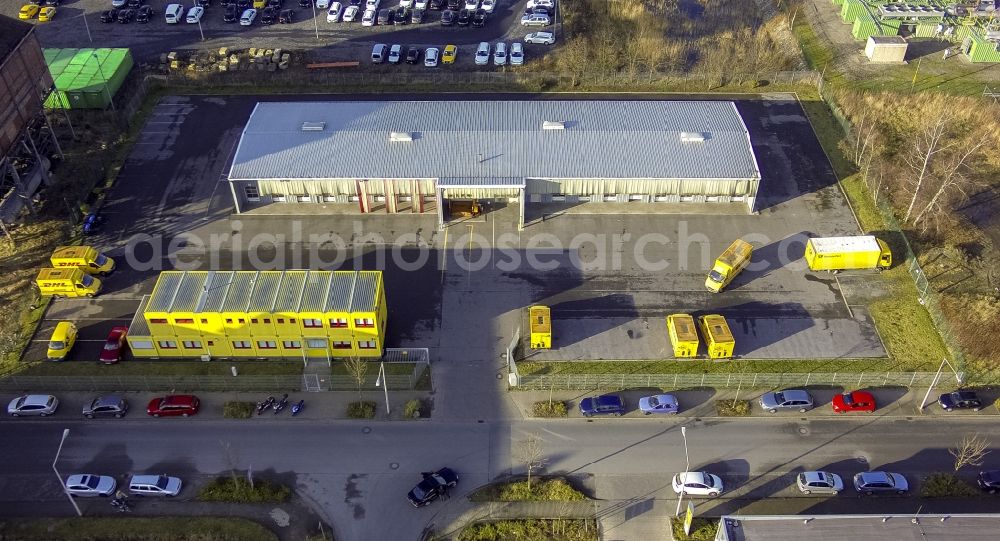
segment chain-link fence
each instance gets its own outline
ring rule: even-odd
[[[652,388],[674,389],[695,388],[738,388],[754,389],[817,385],[850,388],[873,386],[893,386],[912,387],[930,386],[935,376],[935,372],[864,372],[860,373],[792,373],[670,374],[521,374],[518,390],[548,390],[552,389],[573,390]]]

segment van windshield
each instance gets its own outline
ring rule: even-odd
[[[105,265],[107,261],[107,257],[103,254],[98,254],[98,255],[95,259],[95,263],[99,266],[103,266]]]
[[[709,274],[709,278],[713,281],[718,283],[722,283],[725,279],[723,275],[717,271],[713,269]]]
[[[65,348],[65,342],[61,341],[50,341],[49,345],[49,349],[54,350],[61,350]]]
[[[85,287],[90,287],[93,283],[93,277],[90,276],[85,274],[82,279],[81,282]]]

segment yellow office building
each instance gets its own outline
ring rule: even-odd
[[[285,271],[170,271],[161,273],[152,293],[144,299],[130,326],[128,341],[135,357],[210,357],[312,358],[381,357],[384,347],[387,308],[381,271],[323,271],[289,270]]]

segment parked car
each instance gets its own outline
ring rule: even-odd
[[[496,5],[496,0],[482,0],[480,4],[480,9],[481,9],[488,13],[492,13],[495,9]]]
[[[440,52],[438,48],[433,47],[426,49],[424,56],[424,67],[437,67],[439,60]]]
[[[530,9],[539,6],[545,7],[554,8],[555,4],[555,0],[528,0],[526,6]]]
[[[455,22],[459,26],[467,26],[471,23],[471,19],[472,15],[471,12],[465,9],[463,9],[458,12],[458,15]]]
[[[60,321],[55,327],[49,339],[47,350],[47,359],[51,361],[64,361],[75,344],[78,334],[78,329],[74,323],[67,321]]]
[[[342,14],[342,6],[341,2],[333,2],[328,10],[327,15],[327,22],[338,22]]]
[[[421,9],[414,9],[410,17],[410,23],[415,24],[421,24],[424,19],[425,11]]]
[[[315,0],[315,7],[318,9],[328,9],[328,8],[330,4],[330,0]]]
[[[475,56],[475,65],[484,65],[488,64],[490,56],[490,44],[487,42],[481,42],[478,47]]]
[[[357,14],[359,11],[359,7],[355,5],[351,5],[346,8],[343,15],[342,20],[344,22],[353,22],[356,20]]]
[[[494,47],[493,60],[493,64],[496,66],[501,66],[506,65],[507,61],[507,47],[506,43],[501,41],[496,43]]]
[[[625,413],[626,407],[623,399],[618,394],[607,394],[599,396],[585,398],[580,401],[579,408],[581,413],[586,417],[590,417],[596,415],[609,415],[620,416]]]
[[[724,488],[723,482],[719,476],[706,472],[682,472],[675,475],[672,480],[672,486],[675,493],[679,494],[683,493],[689,495],[698,495],[717,496],[723,492]]]
[[[244,10],[253,8],[253,4],[252,0],[237,0],[236,5],[241,11]],[[305,7],[309,7],[308,5]]]
[[[422,50],[418,47],[411,47],[406,51],[405,62],[409,64],[416,64],[420,61],[422,56]]]
[[[225,7],[223,21],[227,23],[234,23],[238,21],[239,11],[236,5],[231,4]]]
[[[147,5],[144,5],[137,9],[136,16],[136,22],[144,24],[148,23],[151,17],[155,15],[155,11],[152,7]]]
[[[312,0],[299,0],[298,5],[303,8],[310,8],[314,5],[313,4]]]
[[[103,23],[113,23],[117,21],[118,11],[119,10],[113,9],[102,12],[100,16],[100,21]]]
[[[1000,491],[1000,470],[990,470],[988,471],[981,471],[977,477],[977,483],[980,488],[992,494],[994,494]]]
[[[661,394],[639,398],[639,409],[646,415],[657,413],[668,414],[679,414],[679,403],[676,397],[671,394]],[[513,59],[513,45],[521,45],[518,43],[512,44],[512,61]]]
[[[111,330],[99,356],[99,361],[106,364],[111,364],[119,362],[127,345],[126,338],[129,327],[123,326],[114,326]]]
[[[798,488],[803,494],[820,493],[827,493],[835,495],[842,491],[844,487],[842,479],[839,475],[827,472],[819,471],[807,471],[799,474],[796,478],[796,484]]]
[[[530,15],[526,15],[521,18],[521,26],[549,26],[551,23],[550,19],[547,15],[535,14]]]
[[[548,8],[542,7],[533,7],[535,8],[526,9],[523,14],[523,16],[538,15],[544,15],[552,18],[552,15]]]
[[[392,10],[386,8],[378,11],[376,20],[378,25],[386,25],[392,23]]]
[[[511,65],[517,65],[515,66],[523,65],[524,61],[524,53],[523,46],[521,42],[513,42],[510,47],[510,52],[509,56]]]
[[[524,43],[539,44],[545,44],[550,45],[555,43],[555,37],[554,33],[548,32],[534,32],[526,35],[524,39]]]
[[[471,11],[476,11],[479,7],[479,0],[465,0],[464,5],[464,9]]]
[[[374,45],[372,53],[372,63],[382,63],[385,59],[387,52],[387,45],[382,43]]]
[[[416,0],[413,5],[413,9],[416,10],[427,10],[428,8],[428,0]]]
[[[195,6],[189,9],[187,13],[185,21],[189,24],[195,24],[199,23],[204,13],[204,8],[200,6]]]
[[[429,10],[441,11],[446,4],[444,0],[429,0],[428,5]]]
[[[759,400],[761,407],[765,410],[774,413],[778,410],[794,409],[800,412],[805,412],[813,408],[814,403],[812,397],[807,391],[801,390],[784,390],[784,391],[764,393]]]
[[[47,6],[40,9],[38,17],[39,22],[48,22],[54,19],[57,12],[56,7]]]
[[[364,12],[362,19],[362,26],[375,26],[376,12],[374,9],[369,9]]]
[[[413,4],[414,4],[414,0],[401,0],[400,3],[400,7],[407,8],[412,8]]]
[[[832,400],[832,408],[835,413],[844,413],[852,411],[874,412],[877,408],[874,396],[870,393],[865,391],[853,391],[835,395]]]
[[[862,472],[855,475],[854,480],[854,486],[857,492],[870,495],[877,493],[887,493],[894,492],[898,494],[903,494],[907,492],[909,488],[907,480],[901,475],[896,473],[880,471],[875,471],[871,472]]]
[[[19,11],[18,18],[22,20],[27,20],[35,18],[38,14],[40,10],[39,6],[35,4],[26,4],[21,7]]]
[[[484,27],[487,19],[487,12],[481,9],[475,11],[472,16],[471,24],[475,27]]]
[[[72,497],[107,497],[114,493],[117,486],[116,480],[112,476],[107,476],[87,474],[75,474],[67,477],[65,484],[66,490]]]
[[[445,46],[443,52],[441,62],[443,64],[453,64],[457,57],[457,48],[454,44],[450,44]]]
[[[278,18],[278,12],[275,8],[271,7],[265,7],[261,13],[261,24],[266,25],[270,25],[276,23]]]
[[[180,416],[187,417],[195,414],[199,411],[200,401],[195,395],[167,395],[166,396],[154,398],[149,403],[147,409],[147,414],[154,417],[175,416]]]
[[[411,504],[419,508],[431,503],[442,495],[447,493],[447,490],[456,486],[459,480],[458,476],[454,471],[446,467],[434,472],[422,472],[423,479],[406,495]]]
[[[210,7],[211,3],[211,0],[194,0],[194,5],[197,6],[206,7],[204,8]]]
[[[133,475],[129,483],[129,492],[136,496],[161,496],[172,497],[178,495],[183,485],[179,478],[162,475]]]
[[[130,8],[126,8],[119,11],[118,18],[118,22],[122,24],[127,24],[133,21],[135,17],[135,14],[134,10]]]
[[[441,26],[451,26],[455,24],[456,20],[456,13],[451,10],[446,10],[442,12],[441,21]]]
[[[412,14],[408,8],[399,7],[393,14],[393,23],[397,25],[402,25],[409,24],[410,18]]]
[[[112,416],[116,418],[124,417],[128,411],[128,402],[120,395],[114,394],[98,396],[83,406],[83,417],[92,418],[100,416]]]
[[[279,14],[279,23],[284,24],[289,24],[293,23],[294,15],[294,10],[290,9],[283,9]]]
[[[240,19],[240,25],[245,26],[251,26],[256,18],[257,13],[256,9],[251,8],[243,11],[242,15]]]
[[[373,10],[377,11],[379,7],[380,1],[381,0],[366,0],[365,7],[366,10]]]
[[[40,416],[44,417],[55,413],[58,407],[59,403],[58,399],[52,395],[33,394],[31,395],[23,395],[12,400],[7,407],[7,413],[13,417],[28,416]]]
[[[403,54],[402,50],[402,46],[399,44],[395,44],[391,46],[388,56],[388,63],[395,64],[399,63]]]
[[[464,6],[462,0],[446,0],[447,9],[457,12],[459,10]]]
[[[978,396],[974,391],[964,390],[959,390],[954,392],[943,394],[939,396],[938,401],[945,411],[952,411],[955,409],[971,409],[976,412],[982,409],[982,402]]]

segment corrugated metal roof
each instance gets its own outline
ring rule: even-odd
[[[380,273],[376,271],[358,271],[356,281],[351,303],[350,312],[361,312],[374,311],[377,297]]]
[[[129,326],[128,335],[138,337],[146,337],[151,336],[151,333],[147,323],[144,317],[144,313],[148,306],[150,299],[150,295],[144,295],[138,308]]]
[[[310,271],[306,280],[299,311],[304,312],[320,312],[324,311],[331,280],[333,273],[329,271]]]
[[[159,277],[152,293],[150,301],[147,308],[148,311],[159,312],[165,312],[169,311],[176,293],[179,285],[184,276],[184,272],[178,271],[166,271],[160,273]]]
[[[204,291],[204,287],[207,277],[207,273],[203,272],[186,272],[179,286],[173,302],[170,308],[171,312],[194,312],[198,306],[198,302]]]
[[[298,312],[306,279],[307,271],[285,271],[284,275],[278,290],[278,295],[274,307],[274,311],[287,311]]]
[[[466,187],[489,188],[524,188],[526,184],[525,177],[490,178],[488,179],[464,177],[446,177],[438,179],[438,188],[461,188]]]
[[[247,311],[250,312],[265,312],[270,313],[274,306],[277,297],[279,293],[279,284],[281,283],[284,273],[281,271],[262,271],[257,274],[256,283],[251,296]]]
[[[881,249],[875,236],[850,236],[846,237],[809,238],[809,240],[817,254],[826,255],[838,253],[879,252]]]
[[[355,272],[335,272],[332,278],[326,301],[326,312],[348,312],[350,305],[350,299],[352,298],[355,282]]]
[[[247,311],[248,304],[256,279],[258,272],[236,272],[233,277],[233,281],[229,288],[225,301],[223,303],[222,311],[227,312],[243,312]]]
[[[206,282],[206,289],[205,294],[201,297],[199,305],[195,311],[212,313],[222,311],[222,307],[231,282],[233,281],[234,271],[213,271],[208,273],[209,276]]]
[[[721,178],[755,179],[760,177],[746,127],[733,102],[722,101],[469,101],[423,102],[419,101],[259,103],[251,116],[239,144],[229,178],[234,179],[434,178],[480,179],[486,185],[498,179],[533,177],[548,178]],[[301,131],[303,122],[324,122],[322,131]],[[389,141],[392,131],[412,134],[413,141]],[[565,129],[541,129],[544,121],[563,121]],[[682,134],[703,134],[702,142],[682,142]]]

